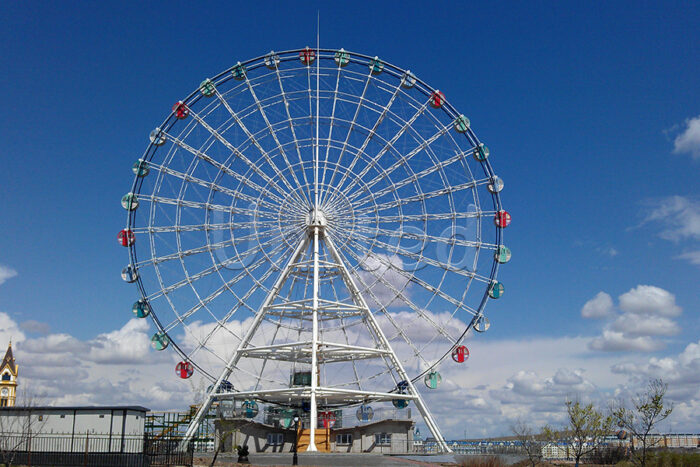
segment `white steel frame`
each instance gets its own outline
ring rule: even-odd
[[[160,134],[172,147],[164,160],[152,160],[157,145],[151,145],[142,158],[159,175],[152,194],[140,193],[142,179],[136,177],[132,190],[141,203],[152,203],[148,227],[136,227],[133,212],[129,212],[127,225],[136,235],[149,234],[151,258],[138,260],[133,244],[130,249],[130,263],[137,269],[153,267],[161,289],[147,294],[140,276],[137,281],[144,301],[167,300],[177,318],[164,324],[151,314],[161,332],[168,334],[201,310],[211,313],[207,305],[230,290],[238,302],[224,317],[216,317],[217,325],[188,353],[172,342],[172,346],[206,376],[216,381],[186,432],[190,439],[215,399],[248,398],[266,400],[311,400],[311,451],[315,450],[315,432],[319,398],[343,405],[399,399],[413,400],[442,450],[450,451],[413,382],[435,367],[451,352],[447,348],[440,359],[427,361],[383,304],[375,312],[388,320],[390,333],[388,339],[364,297],[379,304],[372,286],[383,286],[450,345],[456,347],[481,316],[489,294],[485,291],[480,303],[466,304],[465,295],[457,296],[443,289],[446,274],[454,275],[487,288],[494,283],[499,264],[494,261],[489,271],[475,272],[479,253],[491,254],[502,246],[501,228],[491,241],[482,234],[482,219],[489,219],[501,209],[499,194],[492,192],[493,209],[482,209],[476,189],[484,190],[496,177],[488,160],[479,161],[482,177],[468,169],[463,180],[447,182],[446,172],[467,163],[481,143],[469,127],[463,136],[469,147],[458,152],[439,154],[430,147],[445,139],[453,140],[453,120],[460,115],[448,102],[442,106],[447,122],[430,115],[429,97],[434,90],[407,71],[384,62],[384,72],[396,82],[380,81],[390,95],[388,101],[375,105],[376,121],[364,124],[358,116],[362,107],[369,105],[366,93],[375,80],[373,73],[351,72],[363,90],[350,98],[338,89],[342,67],[323,67],[330,82],[337,70],[335,91],[324,90],[326,99],[332,99],[332,113],[328,116],[325,161],[320,156],[321,59],[332,62],[335,51],[323,50],[316,46],[315,118],[312,110],[311,67],[302,67],[308,70],[308,117],[314,121],[314,135],[303,140],[297,137],[289,102],[302,99],[283,87],[283,74],[277,64],[264,73],[268,82],[279,82],[279,94],[274,98],[283,101],[287,119],[279,123],[271,119],[256,93],[261,91],[247,76],[239,86],[255,100],[248,109],[234,110],[227,101],[229,97],[217,87],[210,101],[227,110],[233,125],[246,135],[250,150],[229,140],[225,127],[210,123],[206,112],[191,106],[188,126],[178,134],[172,116],[161,125]],[[422,305],[414,302],[404,289],[371,272],[369,281],[352,268],[374,249],[393,252],[445,272],[434,284],[411,272],[398,268],[384,257],[374,257],[383,268],[454,306],[454,310],[473,316],[463,334],[455,335],[431,319]],[[270,388],[260,387],[262,371],[254,390],[218,393],[219,387],[239,366],[241,358],[305,363],[311,366],[311,387]],[[408,393],[366,391],[358,383],[356,389],[323,386],[318,379],[320,364],[377,359],[406,383]],[[311,321],[311,338],[282,344],[251,345],[252,339],[267,315]],[[229,222],[211,222],[211,212],[255,217],[263,230],[227,240],[186,248],[179,243],[181,232],[232,230],[246,226]],[[200,297],[195,284],[232,263],[261,253],[269,259],[282,252],[287,264],[281,269],[263,269],[264,260],[250,266],[210,294]],[[459,268],[428,255],[386,243],[399,236],[421,242],[475,250],[474,268]],[[319,334],[319,321],[341,320],[346,317],[361,318],[376,347],[324,341]],[[191,359],[220,329],[231,333],[238,345],[231,358],[215,355],[225,367],[217,379]],[[475,238],[460,238],[403,230],[404,225],[474,219],[478,226]],[[353,216],[380,219],[375,223],[353,223],[353,233],[373,240],[370,247],[361,245],[352,234],[342,238],[323,209],[334,210],[344,200],[353,206]],[[215,251],[250,240],[257,240],[257,246],[190,275],[183,258]],[[284,205],[289,197],[306,210],[304,223],[286,226],[288,235],[279,235],[268,227],[278,222],[268,214]],[[333,268],[351,295],[353,304],[322,298],[320,276]],[[312,284],[311,296],[293,303],[279,293],[291,275],[303,267],[308,273],[307,285]],[[195,127],[200,127],[231,153],[226,161],[219,160],[204,146],[195,148],[188,138]],[[241,277],[257,275],[258,290],[267,295],[256,309],[246,303],[254,289],[239,295],[232,287]],[[411,378],[389,342],[406,342],[424,372]],[[254,314],[253,323],[242,336],[225,327],[238,308]],[[170,295],[189,286],[197,294],[198,302],[184,312],[177,312]],[[235,181],[233,188],[198,176],[193,169],[200,163]],[[177,251],[166,254],[157,253],[155,236],[162,233],[177,233]],[[173,225],[156,225],[153,220],[157,205],[178,207]],[[173,283],[163,279],[159,266],[180,261],[185,278]],[[269,211],[211,202],[214,192],[260,205]],[[205,221],[187,225],[181,218],[182,208],[206,211]],[[452,201],[454,195],[474,196],[475,210],[461,212]],[[193,159],[189,168],[173,168],[169,164],[177,150]],[[168,177],[181,185],[177,196],[160,193],[161,183]],[[209,190],[209,199],[185,199],[187,185]],[[336,115],[336,104],[344,99],[357,107],[353,116]],[[280,152],[272,157],[257,139],[269,133]],[[299,50],[280,52],[276,64],[298,62]],[[263,129],[251,130],[245,124],[250,115],[259,115],[265,123]],[[431,133],[411,133],[413,125],[421,119],[430,121]],[[368,164],[362,160],[371,141],[383,145]],[[438,198],[448,204],[447,212],[429,212],[428,203]],[[399,96],[407,102],[408,112],[401,117],[392,107]],[[409,132],[417,145],[402,152],[397,146]],[[345,165],[328,161],[331,147],[346,157]],[[349,137],[354,128],[367,136],[354,148]],[[263,56],[243,63],[250,69],[264,69]],[[443,184],[422,186],[420,181],[439,173]],[[399,128],[391,134],[381,134],[378,130],[386,120]],[[354,63],[371,64],[372,57],[348,53]],[[349,127],[344,142],[333,134],[335,125]],[[277,134],[287,124],[293,141],[282,141]],[[218,85],[231,80],[229,70],[212,79]],[[414,171],[409,164],[424,155],[426,166]],[[301,155],[309,140],[314,149],[312,161]],[[409,79],[419,98],[407,95],[404,86]],[[394,222],[402,227],[400,234],[379,224]],[[240,161],[247,172],[234,171],[231,160]],[[421,212],[408,213],[401,210],[414,202]],[[197,91],[184,102],[195,103],[201,97]],[[280,272],[272,286],[261,286],[276,273]],[[407,187],[416,189],[412,196],[399,195]],[[313,184],[307,180],[307,167],[313,167]],[[322,248],[332,260],[318,257]],[[292,179],[282,173],[289,168]],[[342,187],[342,193],[329,187]]]
[[[319,205],[319,118],[316,117],[314,151],[314,209],[309,213],[308,220],[307,236],[300,241],[295,251],[268,295],[241,343],[191,422],[185,436],[185,441],[191,439],[214,400],[234,397],[271,398],[282,396],[310,400],[310,439],[307,452],[317,451],[315,440],[319,397],[330,400],[342,398],[344,402],[389,401],[399,398],[414,401],[429,429],[435,438],[441,451],[451,452],[431,414],[383,332],[341,258],[330,237],[325,236],[326,218]],[[273,346],[250,348],[250,341],[278,295],[279,291],[294,269],[301,254],[308,246],[310,241],[313,254],[313,290],[311,302],[312,341]],[[363,316],[377,347],[371,348],[319,341],[318,321],[320,306],[320,273],[319,256],[320,242],[324,242],[352,298],[357,311]],[[230,393],[218,393],[220,384],[229,377],[241,357],[298,361],[300,355],[310,356],[311,372],[311,388],[291,388],[268,390],[241,391]],[[390,363],[408,388],[408,395],[324,387],[319,385],[319,355],[324,363],[353,360],[360,358],[381,358]],[[317,43],[316,104],[316,116],[320,115],[319,109],[320,101],[320,50]],[[328,306],[329,311],[342,314],[347,305],[339,304],[341,306]],[[300,313],[305,314],[302,307]]]
[[[441,451],[451,452],[430,412],[380,327],[375,317],[339,255],[331,238],[324,235],[325,224],[322,212],[315,211],[310,217],[308,236],[301,241],[266,298],[245,336],[189,425],[184,441],[191,439],[215,400],[232,399],[310,399],[310,441],[307,451],[316,451],[315,438],[318,398],[351,404],[369,401],[390,401],[396,399],[412,400],[416,405],[426,424],[435,438]],[[313,252],[313,292],[310,311],[300,313],[310,315],[313,321],[311,341],[252,347],[250,342],[267,313],[274,309],[269,305],[279,298],[279,291],[295,269],[302,264],[298,261],[303,252],[310,247]],[[370,334],[378,346],[374,348],[319,341],[318,334],[319,294],[319,247],[322,242],[327,247],[344,282],[351,294],[358,311],[365,319]],[[311,361],[311,386],[276,389],[262,389],[250,391],[218,392],[220,384],[228,378],[242,357],[289,361],[300,361],[299,355]],[[394,369],[407,385],[408,392],[404,394],[323,387],[318,385],[319,358],[325,363],[371,358],[381,358]]]

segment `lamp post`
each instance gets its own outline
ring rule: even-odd
[[[299,418],[300,417],[296,416],[293,418],[295,430],[294,436],[295,435],[294,441],[293,452],[293,456],[292,465],[298,465],[297,443],[298,441],[298,430]]]

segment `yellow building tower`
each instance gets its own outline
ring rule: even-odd
[[[11,342],[10,342],[4,358],[0,366],[0,407],[10,407],[15,406],[18,370],[18,366],[15,362],[12,351]]]

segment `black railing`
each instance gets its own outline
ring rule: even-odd
[[[183,444],[181,438],[166,438],[154,439],[150,436],[125,436],[86,434],[88,435],[55,434],[47,435],[6,434],[0,437],[0,464],[14,464],[40,466],[65,466],[138,467],[178,465],[191,466],[193,459],[193,442]]]

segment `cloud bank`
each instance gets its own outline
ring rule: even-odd
[[[17,276],[18,274],[15,270],[6,266],[0,265],[0,285],[7,281],[9,279]]]
[[[474,336],[466,341],[472,357],[462,365],[449,360],[439,368],[444,381],[437,390],[429,390],[418,380],[423,396],[446,436],[450,438],[488,436],[508,434],[510,424],[525,417],[534,426],[564,423],[564,401],[575,398],[605,406],[612,398],[626,396],[643,388],[650,377],[662,376],[669,384],[669,396],[676,404],[672,421],[675,430],[695,430],[700,400],[700,341],[690,343],[678,355],[650,356],[629,350],[649,351],[664,344],[664,339],[678,331],[676,320],[681,312],[670,292],[653,286],[639,285],[622,294],[615,301],[608,293],[600,292],[582,307],[581,314],[604,327],[598,337],[569,336],[490,340],[488,335]],[[37,337],[27,337],[17,323],[6,313],[0,313],[0,339],[13,338],[17,362],[20,366],[20,386],[38,396],[42,403],[54,405],[96,405],[127,404],[142,405],[155,410],[183,410],[195,401],[199,392],[209,384],[197,373],[189,380],[181,380],[174,375],[174,365],[180,359],[171,350],[156,352],[149,345],[151,330],[147,320],[131,319],[119,328],[85,340],[63,333],[50,333]],[[195,334],[209,332],[204,323],[189,336],[179,336],[183,346],[196,344]],[[31,328],[46,330],[40,323],[32,323]],[[392,317],[399,319],[404,312],[395,312]],[[226,346],[225,335],[217,345]],[[250,324],[243,321],[241,331]],[[419,420],[421,432],[427,433]],[[412,405],[413,415],[420,418]]]
[[[585,318],[606,319],[601,335],[588,342],[588,346],[591,350],[611,352],[627,352],[631,351],[648,352],[659,350],[665,347],[665,342],[662,338],[677,335],[681,331],[675,320],[682,312],[681,308],[676,304],[674,295],[667,291],[658,287],[649,285],[639,285],[618,297],[618,310],[615,309],[612,299],[606,292],[600,292],[593,298],[585,303],[580,314]]]
[[[685,128],[682,133],[677,136],[674,141],[674,153],[685,153],[690,154],[693,159],[700,159],[700,116],[689,119],[685,122]]]

